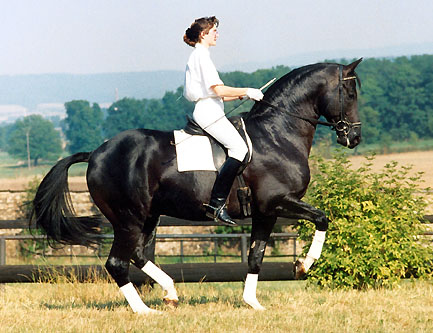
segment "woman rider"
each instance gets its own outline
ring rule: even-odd
[[[184,94],[185,98],[195,103],[193,117],[197,124],[225,147],[228,151],[228,157],[220,170],[213,187],[209,204],[205,204],[206,208],[206,215],[218,222],[232,225],[236,224],[227,213],[226,206],[226,201],[237,173],[248,151],[246,144],[236,129],[225,116],[223,102],[242,98],[246,96],[253,100],[259,101],[264,97],[260,89],[248,88],[238,88],[226,86],[221,80],[215,67],[210,57],[209,47],[215,46],[218,36],[217,29],[219,22],[215,16],[200,18],[194,21],[186,31],[184,37],[185,43],[194,48],[187,63],[185,75]]]

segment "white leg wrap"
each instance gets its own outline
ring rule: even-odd
[[[320,258],[320,257],[325,239],[326,232],[324,231],[320,231],[316,230],[315,233],[312,244],[307,255],[311,257],[316,260]]]
[[[243,297],[244,301],[254,309],[257,310],[265,310],[265,309],[258,301],[256,297],[256,293],[258,278],[258,274],[247,274],[243,295]]]
[[[151,309],[144,304],[139,295],[137,291],[131,282],[119,288],[123,294],[131,307],[134,313],[145,314],[149,313],[156,312],[156,310]]]
[[[165,298],[172,300],[178,300],[177,293],[172,278],[163,271],[153,263],[149,260],[141,270],[148,275],[160,285],[166,293]]]
[[[325,241],[326,231],[320,231],[316,230],[315,233],[312,243],[306,258],[303,262],[304,266],[306,273],[314,262],[316,260],[320,258],[324,242]]]

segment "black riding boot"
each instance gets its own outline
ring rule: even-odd
[[[211,194],[211,198],[209,203],[206,207],[206,215],[211,218],[218,222],[230,225],[236,225],[236,222],[231,219],[227,212],[226,207],[226,201],[229,194],[235,178],[242,164],[241,162],[233,158],[229,157],[222,166],[214,184]]]

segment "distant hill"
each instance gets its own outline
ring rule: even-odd
[[[76,99],[84,99],[90,102],[105,103],[115,101],[117,88],[119,98],[127,97],[131,97],[140,99],[145,98],[161,98],[166,91],[173,91],[183,84],[183,77],[184,73],[180,71],[155,71],[153,72],[111,73],[103,74],[83,74],[79,75],[71,74],[53,74],[0,76],[0,105],[20,105],[30,109],[35,109],[38,104],[47,103],[63,103]]]
[[[240,61],[224,67],[218,68],[223,71],[230,71],[237,70],[249,72],[261,68],[271,68],[272,66],[285,65],[293,68],[306,65],[313,63],[322,62],[326,60],[332,60],[337,61],[343,59],[357,59],[361,57],[368,58],[393,58],[403,56],[407,56],[427,54],[433,54],[433,43],[429,42],[424,43],[418,43],[398,45],[385,47],[362,49],[353,49],[325,50],[321,51],[304,53],[300,50],[296,53],[282,57],[270,58],[262,61],[250,62]]]

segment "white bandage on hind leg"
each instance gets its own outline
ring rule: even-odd
[[[316,260],[320,258],[320,257],[325,239],[326,233],[326,231],[322,231],[316,230],[315,233],[311,246],[307,255],[311,257]]]
[[[311,266],[314,262],[316,260],[320,258],[324,242],[325,241],[326,231],[322,231],[316,230],[315,233],[312,243],[306,258],[305,259],[303,263],[304,265],[305,271],[308,271]]]
[[[258,279],[258,274],[252,274],[248,273],[246,278],[243,296],[244,301],[254,309],[257,310],[265,310],[265,309],[258,301],[256,296],[256,292]]]
[[[144,304],[139,295],[137,291],[131,282],[129,282],[129,283],[119,288],[125,297],[132,309],[134,313],[148,313],[155,312],[155,310],[151,309]]]
[[[177,292],[174,286],[174,283],[171,277],[169,276],[163,271],[149,260],[141,270],[148,275],[159,284],[166,293],[165,298],[172,300],[178,300]]]

